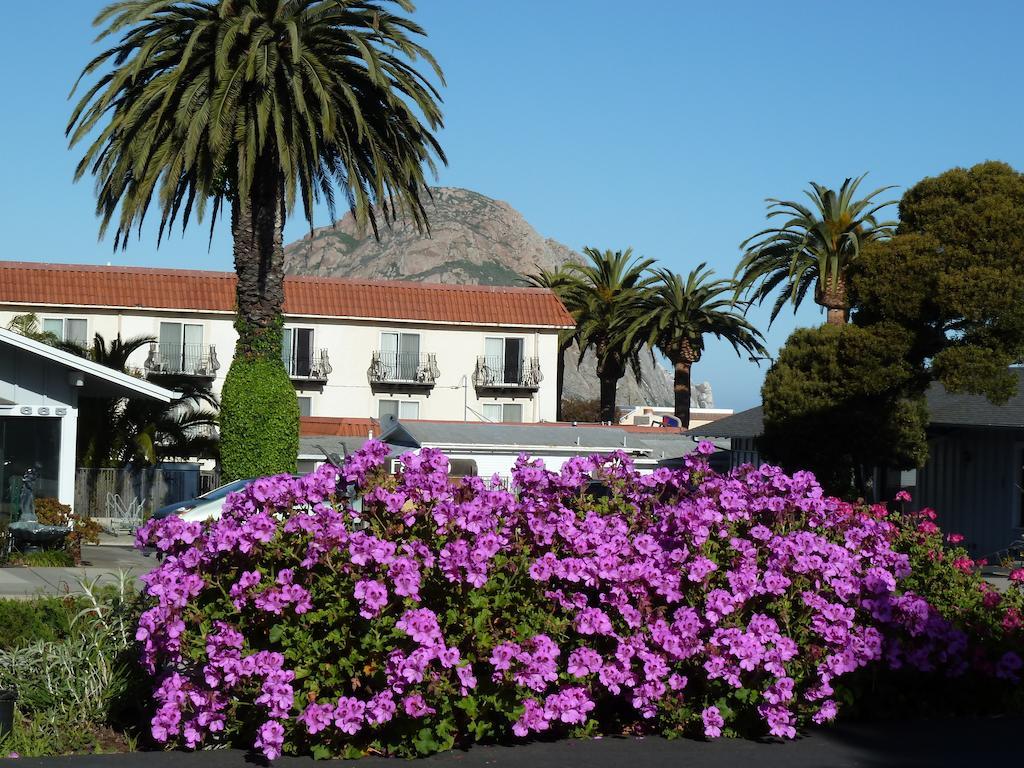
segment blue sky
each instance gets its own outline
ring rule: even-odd
[[[438,182],[468,188],[510,202],[541,233],[575,247],[632,248],[682,273],[703,261],[730,275],[739,256],[738,243],[764,225],[764,197],[797,198],[811,179],[836,187],[847,176],[870,172],[866,185],[907,185],[951,167],[997,158],[1024,169],[1024,102],[1022,98],[1024,3],[926,0],[895,2],[691,2],[656,0],[640,4],[594,0],[421,0],[415,17],[429,32],[429,45],[446,71],[445,128],[440,138],[450,159]],[[3,154],[0,208],[6,238],[3,259],[231,269],[230,234],[221,227],[210,250],[202,227],[157,246],[152,230],[116,254],[109,239],[98,243],[91,182],[71,183],[77,155],[68,151],[62,132],[70,109],[66,97],[78,72],[94,51],[91,19],[104,3],[87,0],[50,2],[45,19],[33,3],[5,3],[3,17],[8,34],[0,51],[7,111],[0,123]],[[712,381],[718,406],[740,409],[757,403],[763,371],[712,339],[693,376]],[[797,315],[783,314],[767,335],[774,353],[794,327],[821,322],[811,304]],[[293,219],[286,230],[286,241],[301,236],[305,224]],[[753,311],[754,322],[766,327],[767,311]]]

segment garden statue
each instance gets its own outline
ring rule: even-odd
[[[18,521],[23,522],[39,522],[35,512],[35,492],[34,487],[36,480],[36,474],[34,468],[30,467],[24,472],[22,477],[19,501],[19,510]]]
[[[46,525],[40,523],[35,512],[35,485],[37,478],[35,469],[30,467],[23,473],[19,501],[19,516],[17,522],[12,522],[8,527],[12,540],[13,548],[20,551],[27,551],[42,547],[62,546],[63,541],[71,531],[70,526]]]

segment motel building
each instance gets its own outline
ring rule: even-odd
[[[287,276],[285,286],[283,363],[295,388],[302,416],[386,420],[536,423],[555,420],[557,401],[556,381],[558,332],[574,325],[571,316],[551,290]],[[219,396],[235,350],[235,274],[223,272],[0,261],[0,424],[0,482],[14,487],[28,466],[36,468],[36,495],[73,503],[77,398],[110,395],[171,400],[175,395],[163,386],[169,375],[190,377],[209,386]],[[35,313],[42,331],[88,347],[97,333],[108,342],[142,336],[152,339],[128,360],[128,376],[6,330],[15,316]],[[0,497],[9,505],[7,490]]]

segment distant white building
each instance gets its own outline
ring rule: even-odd
[[[545,289],[290,277],[285,280],[285,331],[283,357],[305,416],[531,422],[556,419],[557,334],[574,322],[557,297]],[[0,327],[5,327],[17,314],[38,314],[43,328],[63,339],[87,343],[98,333],[108,340],[150,335],[154,340],[129,361],[144,376],[157,384],[169,374],[182,374],[206,381],[219,394],[234,352],[235,278],[233,273],[163,269],[0,262]]]
[[[300,469],[310,471],[332,453],[340,456],[358,449],[372,436],[390,445],[395,458],[407,451],[428,448],[440,449],[449,459],[451,474],[508,478],[519,456],[524,453],[543,460],[548,468],[557,471],[568,458],[621,451],[630,457],[639,471],[648,473],[659,467],[678,465],[686,455],[696,450],[698,442],[675,429],[618,425],[551,423],[519,424],[491,424],[467,422],[387,419],[380,423],[369,420],[339,419],[303,419],[300,443]]]
[[[679,426],[674,416],[674,408],[670,406],[648,406],[634,406],[620,417],[619,423],[623,425],[648,426]],[[699,427],[733,414],[733,409],[725,409],[692,407],[690,414],[690,428]]]

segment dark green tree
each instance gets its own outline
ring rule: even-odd
[[[840,324],[847,322],[849,306],[848,289],[848,272],[866,245],[890,237],[896,222],[878,221],[879,212],[896,201],[877,202],[875,198],[892,187],[882,187],[859,199],[854,198],[864,175],[855,179],[847,178],[838,192],[813,182],[807,193],[811,206],[795,201],[768,199],[768,218],[781,220],[780,225],[760,231],[740,245],[746,251],[736,271],[742,290],[759,304],[778,290],[771,316],[773,322],[786,303],[792,303],[795,311],[812,287],[815,302],[827,310],[827,323]]]
[[[866,496],[868,475],[873,468],[909,468],[923,465],[927,457],[926,427],[927,410],[923,397],[906,395],[916,374],[907,359],[911,340],[900,327],[884,324],[867,329],[851,325],[826,325],[811,329],[798,329],[789,338],[768,373],[762,389],[764,429],[759,448],[767,459],[791,471],[803,469],[813,471],[827,491],[844,496]]]
[[[1005,163],[985,162],[969,169],[957,168],[920,182],[906,192],[900,203],[900,223],[895,236],[888,242],[876,244],[866,250],[850,274],[855,323],[868,328],[883,322],[901,327],[911,340],[907,358],[915,370],[917,391],[923,391],[930,380],[939,380],[949,391],[981,394],[998,403],[1013,395],[1016,380],[1007,367],[1024,359],[1024,176]]]
[[[281,360],[281,316],[284,297],[283,227],[288,214],[298,205],[311,228],[315,203],[324,202],[333,220],[338,189],[359,223],[377,228],[376,205],[386,223],[403,214],[425,229],[426,170],[445,158],[433,133],[442,125],[438,90],[414,66],[421,60],[440,79],[442,71],[420,41],[424,30],[390,8],[412,12],[411,0],[124,0],[106,7],[96,19],[101,38],[118,40],[86,65],[81,78],[95,78],[75,105],[67,129],[71,144],[87,143],[75,176],[95,175],[101,235],[113,225],[115,248],[124,245],[152,206],[159,210],[159,239],[174,226],[209,216],[211,230],[222,212],[230,216],[237,285],[237,348],[226,383],[221,427],[228,443],[246,448],[225,454],[224,474],[229,477],[294,470],[298,444],[298,404]],[[257,380],[264,385],[253,391],[234,391]],[[276,429],[271,435],[260,427],[270,422]],[[245,455],[245,468],[235,463]]]
[[[705,335],[712,335],[731,344],[737,354],[766,355],[762,334],[744,318],[744,313],[736,303],[736,283],[732,280],[714,279],[714,272],[701,263],[685,278],[668,270],[655,270],[656,281],[641,296],[638,316],[626,337],[628,341],[640,337],[651,347],[659,349],[674,366],[674,414],[681,420],[683,427],[688,428],[690,423],[691,391],[691,368],[703,356]]]

